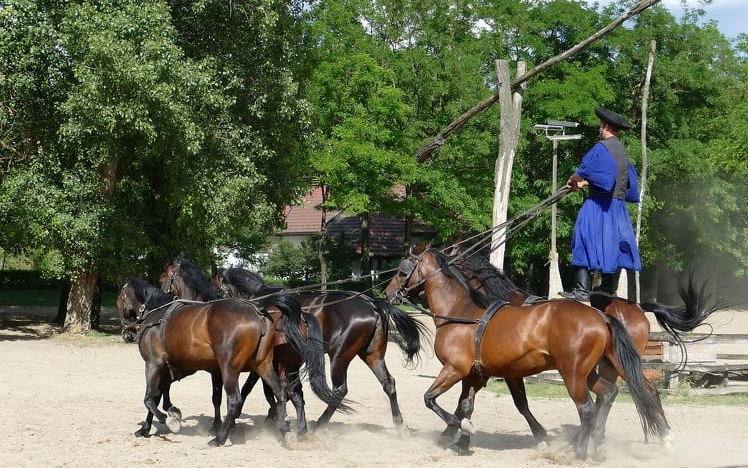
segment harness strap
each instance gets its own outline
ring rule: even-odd
[[[158,320],[159,325],[161,325],[159,332],[162,346],[164,350],[164,361],[167,366],[169,370],[171,380],[175,379],[174,369],[170,363],[164,340],[165,340],[166,327],[162,325],[164,325],[167,321],[172,313],[181,308],[185,303],[181,301],[175,301],[168,308],[164,313],[163,317]]]
[[[487,377],[483,370],[482,364],[480,358],[480,347],[487,323],[495,314],[501,308],[508,304],[506,301],[496,301],[487,308],[481,320],[479,321],[474,340],[475,344],[475,353],[474,366],[476,370],[483,379]]]

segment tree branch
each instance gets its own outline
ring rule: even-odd
[[[519,77],[511,83],[511,87],[515,88],[554,65],[572,56],[604,36],[627,20],[662,0],[642,0],[618,18],[588,38],[566,51],[546,61]],[[418,150],[415,156],[417,162],[421,163],[430,158],[434,151],[443,145],[448,137],[462,127],[467,121],[486,110],[499,99],[499,91],[464,113]]]

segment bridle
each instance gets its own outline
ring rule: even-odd
[[[225,275],[226,271],[224,269],[223,273],[219,272],[216,273],[219,279],[218,287],[217,291],[222,297],[227,298],[232,296],[231,292],[225,283]]]
[[[162,291],[166,293],[170,292],[174,284],[175,279],[178,271],[181,265],[181,261],[177,260],[176,262],[175,260],[176,265],[173,269],[173,270],[166,283]]]
[[[400,301],[409,303],[408,297],[411,291],[425,283],[421,269],[422,254],[418,255],[412,255],[408,258],[401,261],[398,267],[398,272],[404,276],[398,279],[398,288],[394,296],[396,298]],[[418,275],[418,281],[412,286],[407,286],[416,271]]]
[[[479,319],[469,319],[458,317],[453,317],[434,314],[429,310],[423,308],[408,299],[409,293],[423,285],[429,278],[434,276],[442,271],[441,267],[434,271],[426,278],[423,274],[421,268],[423,256],[428,250],[418,255],[412,255],[408,258],[401,261],[397,271],[405,276],[401,279],[398,279],[398,289],[395,293],[394,297],[403,302],[408,304],[417,309],[422,313],[436,319],[444,320],[445,322],[437,325],[437,328],[450,323],[479,324],[483,321]],[[407,286],[415,272],[418,275],[417,280],[413,285]]]

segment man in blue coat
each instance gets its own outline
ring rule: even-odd
[[[567,185],[574,191],[583,187],[589,187],[589,193],[580,210],[575,223],[571,244],[572,254],[571,264],[575,272],[575,284],[572,291],[559,293],[564,297],[588,302],[593,270],[601,272],[601,284],[597,290],[613,295],[616,291],[621,268],[637,271],[641,270],[641,260],[626,202],[639,203],[639,197],[636,171],[618,137],[619,131],[632,128],[628,121],[615,112],[598,107],[594,110],[600,121],[599,127],[600,139],[584,157],[580,165],[567,181]]]

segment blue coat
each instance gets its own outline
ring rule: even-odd
[[[634,166],[628,162],[628,186],[625,193],[625,200],[609,196],[590,196],[584,201],[576,220],[571,244],[572,254],[572,265],[584,267],[604,273],[614,273],[621,268],[637,271],[641,270],[641,260],[626,202],[639,203],[637,175]],[[618,171],[614,157],[600,141],[583,157],[582,163],[575,172],[578,176],[588,181],[591,187],[598,192],[612,192]]]

